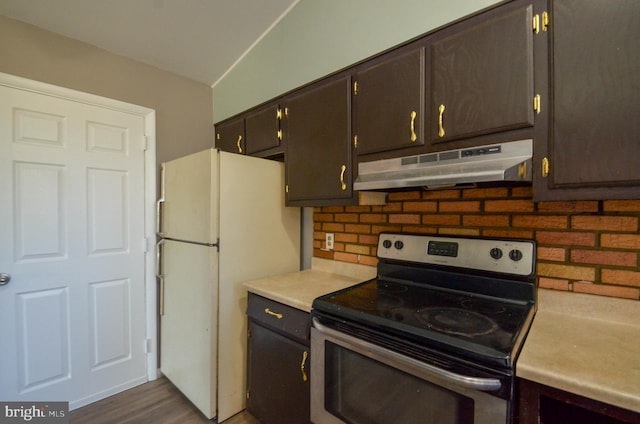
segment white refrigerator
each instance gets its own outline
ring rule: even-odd
[[[159,243],[157,271],[160,284],[160,371],[209,419],[216,417],[219,423],[244,409],[246,397],[246,291],[242,286],[243,281],[300,270],[300,209],[284,207],[284,165],[279,162],[210,149],[162,164],[161,195],[157,206]]]

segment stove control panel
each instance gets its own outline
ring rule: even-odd
[[[397,233],[381,233],[378,242],[378,257],[402,261],[441,265],[526,276],[531,275],[535,272],[535,241],[531,240],[490,239],[434,236]]]
[[[431,255],[456,257],[458,253],[458,243],[445,241],[432,241],[427,242],[427,254]]]

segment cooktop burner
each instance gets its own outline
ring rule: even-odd
[[[404,302],[401,297],[395,296],[393,292],[389,293],[383,289],[378,292],[374,293],[367,287],[356,287],[351,293],[351,295],[344,299],[344,307],[351,308],[365,312],[394,309],[401,306]]]
[[[489,314],[487,313],[496,314],[500,314],[506,312],[506,308],[502,307],[498,305],[494,302],[488,301],[481,299],[476,299],[468,298],[461,301],[461,306],[465,309],[473,310],[478,312],[482,314]]]
[[[459,308],[428,307],[416,312],[417,319],[424,324],[428,328],[448,334],[471,337],[485,335],[490,333],[498,329],[498,325],[491,319],[479,313],[474,312],[470,310]]]

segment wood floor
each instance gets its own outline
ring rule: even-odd
[[[177,390],[165,377],[152,381],[70,412],[70,424],[143,424],[151,423],[158,424],[182,424],[213,423],[204,417],[197,408]],[[245,411],[227,420],[223,424],[259,424],[259,422]]]

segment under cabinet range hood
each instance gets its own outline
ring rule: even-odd
[[[421,187],[428,189],[445,188],[460,185],[472,185],[476,183],[504,181],[526,182],[532,180],[531,164],[533,151],[533,140],[523,140],[463,149],[452,150],[398,158],[359,163],[358,176],[354,184],[354,190],[376,190],[398,188]]]

